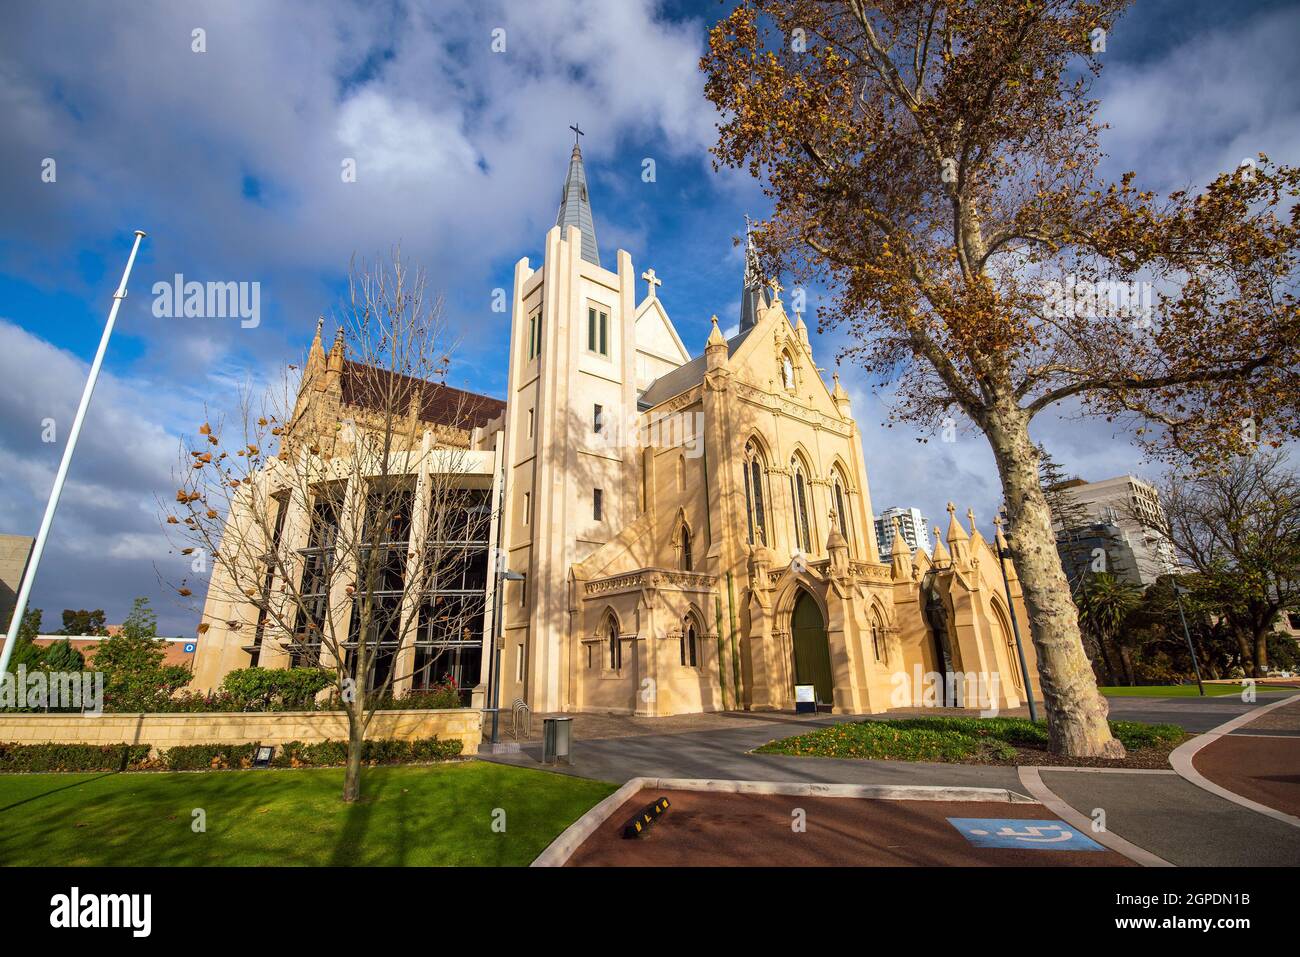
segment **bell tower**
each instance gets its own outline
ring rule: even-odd
[[[570,601],[569,570],[636,519],[639,510],[636,417],[635,273],[629,253],[619,250],[613,272],[601,266],[591,201],[577,126],[555,226],[547,232],[539,269],[525,257],[516,262],[513,284],[504,462],[506,487],[501,560],[509,570],[527,576],[523,582],[510,582],[504,590],[501,707],[521,696],[535,712],[560,711],[568,699]]]

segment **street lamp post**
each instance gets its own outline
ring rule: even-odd
[[[1180,596],[1188,590],[1175,581],[1173,587],[1186,640],[1196,676],[1200,697],[1205,695],[1202,679],[1196,654],[1190,635]]]
[[[112,298],[112,305],[76,412],[69,433],[68,439],[45,511],[19,591],[3,649],[0,653],[0,687],[7,679],[7,671],[38,568],[93,391],[104,359],[120,305],[127,295],[127,284],[141,241],[147,235],[141,230],[136,230],[134,242],[119,285]]]
[[[1009,550],[1004,548],[998,541],[1001,536],[1001,516],[995,516],[994,523],[997,530],[995,534],[995,548],[998,552],[999,564],[1003,579],[1006,599],[1025,689],[1031,723],[1037,721],[1036,706],[1019,628],[1011,593],[1005,562],[1010,555]]]
[[[522,581],[526,578],[522,573],[511,571],[504,567],[503,556],[498,552],[496,566],[496,581],[494,591],[494,607],[492,644],[489,662],[489,679],[488,698],[489,708],[492,718],[490,743],[494,746],[499,743],[499,705],[501,654],[501,647],[503,631],[501,619],[503,607],[502,593],[504,581]]]

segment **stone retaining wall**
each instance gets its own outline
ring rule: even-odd
[[[296,740],[306,743],[348,739],[346,713],[339,711],[314,712],[106,713],[96,716],[68,714],[0,714],[0,741],[24,744],[42,743],[133,744],[148,743],[155,751],[188,744],[241,744],[254,742],[277,745]],[[462,741],[462,754],[471,755],[477,751],[481,738],[482,713],[475,709],[434,710],[430,709],[376,711],[366,735],[370,739],[408,739],[433,738]]]

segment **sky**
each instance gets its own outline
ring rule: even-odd
[[[733,239],[769,206],[749,174],[711,169],[716,119],[697,66],[709,27],[728,5],[640,0],[425,3],[374,2],[74,4],[55,1],[11,6],[0,41],[0,233],[0,532],[34,535],[135,229],[147,231],[38,576],[32,601],[53,631],[63,608],[104,608],[111,623],[123,619],[136,595],[151,598],[165,634],[192,634],[196,615],[164,585],[186,573],[158,524],[183,436],[231,404],[241,385],[274,379],[283,364],[300,362],[320,315],[330,329],[351,260],[381,257],[394,247],[426,270],[461,338],[449,382],[504,398],[506,314],[492,311],[494,291],[508,288],[519,257],[538,262],[545,231],[553,224],[577,122],[602,256],[611,267],[617,248],[629,250],[638,274],[651,266],[664,283],[658,291],[692,355],[701,352],[714,313],[726,328],[738,322],[742,261]],[[1194,186],[1262,151],[1285,163],[1300,156],[1300,97],[1293,69],[1300,5],[1204,0],[1140,0],[1109,35],[1099,85],[1107,173],[1136,168],[1142,186],[1162,191]],[[987,526],[1001,499],[991,456],[981,436],[960,431],[955,442],[926,441],[907,427],[883,428],[889,395],[847,364],[839,369],[861,427],[874,507],[916,506],[938,523],[949,500]],[[1152,470],[1122,432],[1066,414],[1037,419],[1033,432],[1069,473],[1092,479]],[[260,283],[260,319],[155,317],[152,286],[179,274],[187,280]],[[829,376],[842,338],[813,331],[813,351]]]

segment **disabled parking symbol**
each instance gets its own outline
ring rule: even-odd
[[[1104,847],[1060,820],[951,818],[947,819],[973,846],[989,848],[1019,848],[1080,851],[1105,851]]]

